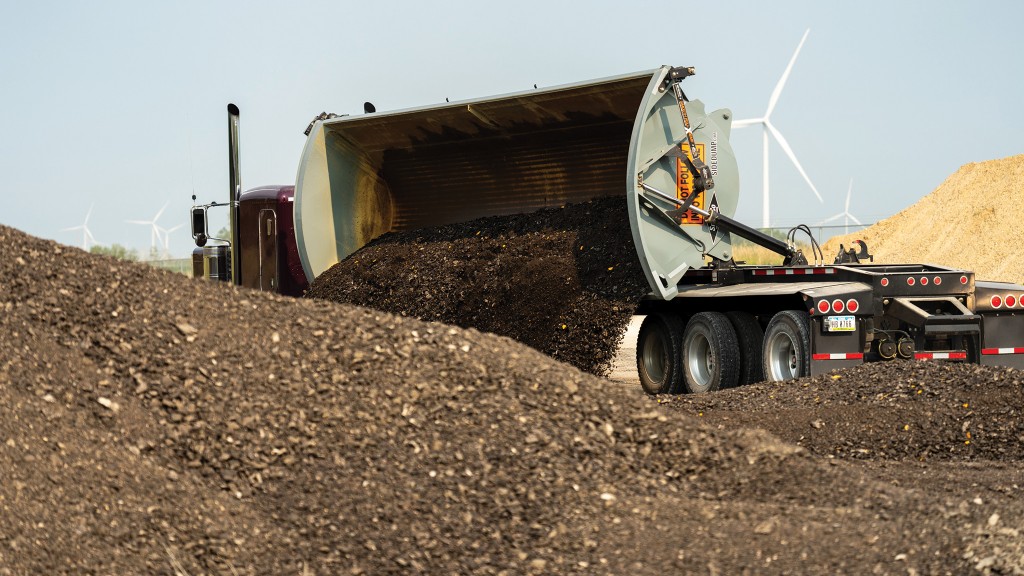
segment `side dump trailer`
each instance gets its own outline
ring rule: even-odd
[[[337,117],[322,114],[311,125],[294,186],[239,195],[236,143],[232,145],[232,210],[237,215],[235,283],[300,295],[302,286],[379,235],[490,216],[520,213],[608,196],[624,196],[637,255],[651,291],[637,308],[645,317],[636,347],[640,381],[648,393],[700,392],[763,380],[784,380],[873,361],[904,359],[962,361],[1024,368],[1024,285],[976,281],[972,272],[922,264],[873,264],[865,246],[844,252],[827,264],[819,252],[809,260],[790,243],[770,237],[733,219],[739,198],[738,167],[729,140],[733,114],[727,109],[708,111],[701,101],[687,99],[682,84],[694,69],[664,66],[654,70],[545,89],[392,112]],[[745,238],[784,256],[782,266],[750,266],[734,261],[731,248],[735,237]],[[195,219],[193,232],[202,244],[206,238],[204,218]],[[237,138],[236,108],[229,132]],[[246,205],[262,199],[259,211]]]

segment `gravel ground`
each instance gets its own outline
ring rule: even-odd
[[[885,379],[901,382],[899,421],[921,427],[911,448],[857,455],[839,437],[808,443],[775,426],[772,411],[807,409],[811,431],[838,429],[825,410],[885,411],[876,371],[852,371],[835,380],[799,380],[777,394],[765,387],[710,396],[706,407],[676,398],[654,398],[570,367],[508,338],[331,302],[289,299],[201,281],[89,254],[0,227],[0,411],[0,515],[0,574],[55,573],[126,574],[662,574],[666,573],[921,574],[1009,573],[1022,569],[1020,530],[1024,529],[1018,438],[1010,430],[1019,409],[1019,374],[941,366],[886,365]],[[714,401],[741,403],[743,391],[755,396],[745,422],[714,420]],[[854,447],[863,445],[877,421],[840,428]],[[974,432],[971,451],[947,451],[956,430]]]

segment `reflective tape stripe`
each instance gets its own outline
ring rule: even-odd
[[[783,269],[757,269],[752,272],[756,276],[794,275],[807,275],[830,274],[835,274],[835,268],[785,268]]]
[[[812,360],[858,360],[863,359],[863,353],[831,353],[827,354],[822,353],[822,354],[812,354]]]
[[[925,352],[921,353],[915,353],[915,359],[922,360],[936,359],[965,360],[966,358],[966,352]]]
[[[995,355],[1018,354],[1024,354],[1024,347],[1018,347],[1016,348],[992,348],[982,349],[981,353],[984,355]]]

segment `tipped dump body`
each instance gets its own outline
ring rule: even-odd
[[[400,111],[331,119],[314,124],[302,156],[296,186],[296,234],[304,271],[310,280],[381,234],[460,222],[482,217],[529,212],[605,196],[625,196],[630,186],[627,175],[631,140],[649,86],[669,68],[665,68],[546,89]],[[686,135],[681,122],[665,122],[661,141],[680,142]],[[687,251],[689,266],[703,264],[703,256]],[[693,122],[694,131],[703,117],[703,106]],[[721,155],[727,139],[716,144]],[[727,210],[735,210],[735,197]],[[670,180],[676,181],[674,164]]]

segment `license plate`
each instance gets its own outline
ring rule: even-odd
[[[826,323],[827,331],[832,332],[837,332],[856,331],[856,325],[855,316],[851,315],[844,315],[842,316],[830,316],[826,317]]]

